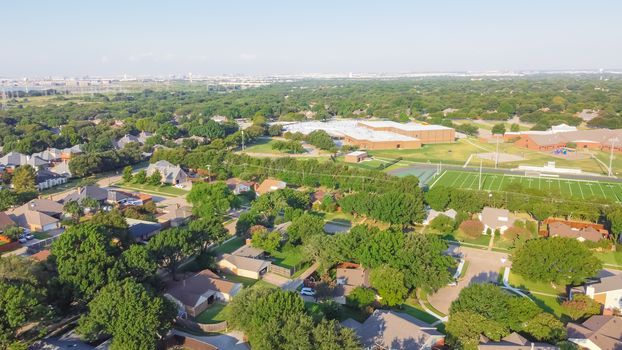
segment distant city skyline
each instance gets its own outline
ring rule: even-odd
[[[194,0],[180,2],[139,0],[130,2],[116,0],[101,2],[57,1],[53,2],[27,0],[2,3],[4,33],[0,55],[0,77],[112,75],[151,76],[186,75],[256,75],[363,72],[371,73],[557,70],[620,70],[622,66],[622,22],[617,18],[622,11],[622,1],[538,1],[528,0],[519,2],[495,1],[316,1],[305,3],[275,0],[211,2]]]

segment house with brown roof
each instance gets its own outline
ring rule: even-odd
[[[35,199],[11,211],[7,212],[12,221],[21,227],[33,231],[49,231],[60,227],[60,218],[63,212],[63,205],[47,199]]]
[[[606,277],[602,277],[595,282],[587,283],[585,285],[571,289],[570,293],[570,297],[577,293],[584,294],[598,302],[602,305],[604,309],[614,310],[617,309],[622,309],[622,275],[613,275]]]
[[[610,316],[596,315],[591,317],[582,324],[567,323],[568,340],[576,344],[583,349],[596,350],[618,350],[622,348],[622,318],[615,316]]]
[[[256,259],[260,259],[264,258],[266,252],[262,249],[254,247],[248,244],[245,244],[231,253],[233,255],[251,258]]]
[[[531,342],[516,332],[514,332],[501,339],[499,342],[494,342],[483,336],[481,337],[481,341],[477,348],[480,350],[558,350],[559,347],[546,343]]]
[[[224,280],[210,270],[206,269],[201,271],[190,277],[176,283],[166,291],[165,296],[177,305],[182,315],[184,314],[194,317],[198,316],[216,301],[229,302],[242,288],[242,284]]]
[[[334,300],[341,304],[346,304],[346,296],[350,294],[356,287],[364,287],[368,288],[372,286],[369,281],[369,273],[370,271],[357,264],[348,263],[344,263],[335,269],[336,275],[336,286],[334,290]]]
[[[609,233],[602,224],[571,220],[567,220],[552,218],[548,218],[543,221],[543,230],[541,230],[541,235],[545,235],[551,237],[563,237],[576,239],[582,242],[587,241],[597,242],[605,238],[608,238]]]
[[[274,179],[265,179],[260,185],[256,185],[255,192],[256,192],[258,196],[271,192],[286,188],[286,183],[282,181]]]
[[[392,311],[384,310],[376,310],[373,314],[366,319],[362,324],[350,318],[342,322],[343,326],[353,329],[359,337],[364,349],[390,349],[413,350],[426,350],[443,345],[445,336],[434,327],[409,315]]]
[[[16,225],[16,223],[11,219],[9,215],[8,215],[4,212],[0,212],[0,233],[2,233],[8,228]]]
[[[483,234],[487,234],[488,228],[493,234],[496,229],[502,234],[509,228],[512,227],[516,219],[507,209],[496,208],[488,207],[484,207],[482,211],[479,215],[479,219],[484,225],[484,229]]]
[[[249,278],[258,279],[267,272],[271,263],[270,261],[229,254],[224,254],[222,259],[218,261],[217,265],[224,271],[235,275]]]

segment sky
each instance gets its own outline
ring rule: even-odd
[[[318,73],[381,73],[479,71],[614,69],[622,68],[622,1],[616,0],[499,0],[493,1],[459,0],[398,1],[300,0],[220,0],[124,0],[89,1],[79,0],[0,0],[0,16],[3,32],[0,48],[0,77],[109,75],[183,75],[191,72],[195,75],[244,74],[252,75]]]

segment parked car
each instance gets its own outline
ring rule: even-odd
[[[18,239],[19,242],[23,244],[27,242],[27,241],[26,237],[22,236],[21,235]]]
[[[35,238],[35,236],[30,233],[26,233],[23,235],[27,240],[31,240]]]
[[[176,184],[174,187],[181,189],[185,188],[184,187],[184,185],[182,184]]]
[[[311,288],[305,287],[301,289],[300,293],[301,295],[310,296],[315,296],[316,292]]]

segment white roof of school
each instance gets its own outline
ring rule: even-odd
[[[347,156],[358,156],[367,155],[367,152],[365,151],[354,151],[349,153],[348,152]]]
[[[326,122],[316,121],[296,123],[284,126],[285,131],[293,133],[299,132],[306,135],[317,130],[323,130],[333,137],[342,137],[347,136],[358,140],[379,141],[414,141],[418,139],[386,131],[375,131],[362,126],[356,125],[361,122],[357,120],[333,120]],[[407,125],[405,124],[395,123],[399,125]]]
[[[407,123],[400,123],[393,121],[359,121],[360,125],[361,124],[367,125],[371,127],[391,127],[395,128],[409,131],[430,130],[439,130],[452,129],[447,127],[439,125],[423,124],[411,122]]]

